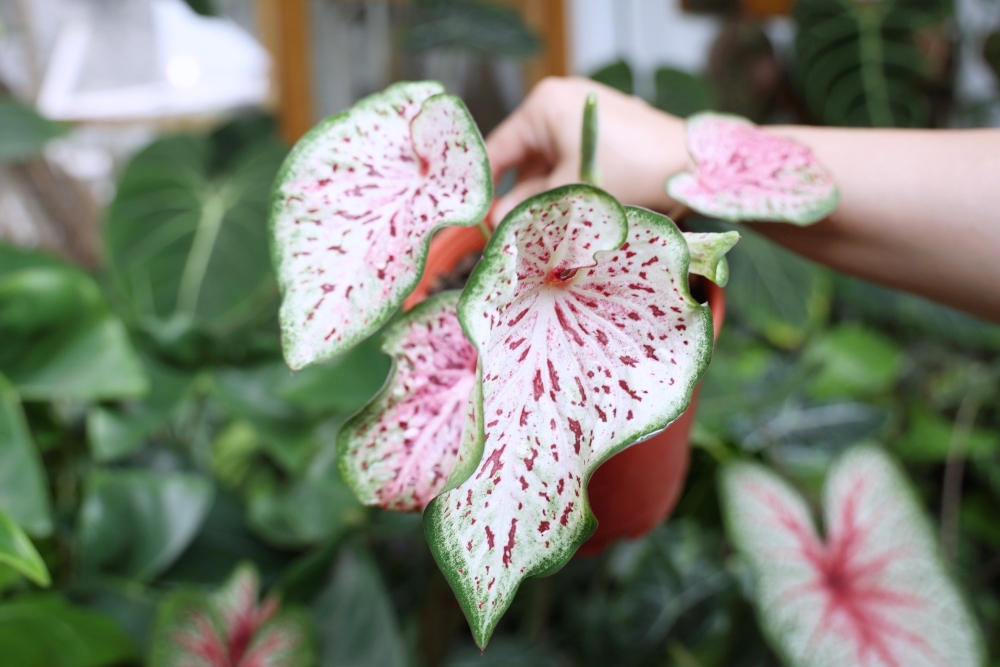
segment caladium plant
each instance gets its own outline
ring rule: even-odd
[[[983,650],[975,620],[944,568],[934,534],[902,472],[881,450],[867,445],[848,450],[831,468],[823,494],[823,537],[816,529],[807,503],[791,486],[765,467],[743,462],[724,468],[721,481],[723,507],[729,534],[753,571],[756,586],[755,599],[760,620],[776,649],[791,667],[932,667],[979,667],[983,662]]]
[[[623,207],[608,194],[588,184],[552,190],[522,203],[497,227],[464,293],[440,294],[408,312],[387,329],[382,348],[396,363],[383,391],[343,428],[338,441],[341,473],[363,502],[395,510],[423,510],[431,548],[462,603],[477,642],[483,647],[522,580],[560,568],[596,527],[585,492],[592,471],[615,452],[663,428],[685,410],[713,349],[711,312],[688,292],[690,271],[724,283],[724,255],[739,235],[682,235],[671,220],[647,210]],[[444,224],[477,222],[491,195],[484,147],[459,102],[441,94],[435,84],[401,84],[321,125],[294,151],[276,186],[273,216],[275,258],[284,294],[282,326],[287,362],[294,368],[339,352],[383,323],[414,287],[422,267],[429,233]],[[596,112],[592,99],[585,115],[583,180],[595,180]]]
[[[748,120],[735,116],[706,112],[693,115],[686,122],[686,140],[693,164],[691,171],[673,175],[665,185],[669,196],[701,214],[733,222],[754,221],[779,221],[808,226],[831,214],[839,202],[838,190],[831,176],[816,159],[808,147],[789,138],[761,130]]]
[[[271,596],[258,604],[259,576],[253,565],[245,564],[239,566],[225,585],[211,596],[183,589],[171,594],[161,605],[153,632],[150,667],[302,667],[313,663],[309,619],[300,613],[281,609],[279,598]]]
[[[272,201],[271,218],[275,268],[283,297],[280,313],[285,359],[294,370],[346,351],[386,322],[416,285],[422,273],[431,233],[444,225],[474,225],[486,215],[492,195],[492,179],[481,135],[463,103],[436,82],[398,83],[318,125],[295,146],[278,175]]]

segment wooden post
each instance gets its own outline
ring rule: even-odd
[[[291,145],[313,126],[310,58],[311,54],[309,35],[309,0],[257,0],[258,18],[265,43],[272,56],[281,137]]]
[[[530,87],[546,76],[566,76],[569,72],[569,60],[565,0],[516,0],[512,4],[519,9],[527,25],[540,35],[544,43],[544,48],[541,54],[526,64],[526,84]]]

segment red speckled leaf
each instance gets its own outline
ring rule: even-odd
[[[210,597],[184,590],[171,594],[160,609],[153,635],[150,667],[303,667],[312,663],[308,621],[296,612],[279,612],[280,604],[276,598],[268,598],[258,606],[259,575],[252,565],[241,565],[222,589]]]
[[[694,163],[692,171],[675,175],[667,181],[667,193],[673,198],[702,214],[734,222],[747,221],[781,221],[807,226],[827,216],[836,208],[839,198],[837,188],[828,172],[817,161],[808,147],[788,138],[764,131],[743,118],[706,112],[691,116],[686,122],[687,144]]]
[[[457,487],[436,498],[425,511],[425,527],[433,553],[459,598],[480,647],[484,645],[523,579],[559,569],[596,527],[585,493],[587,479],[602,461],[633,442],[665,427],[687,407],[693,388],[708,363],[712,344],[711,313],[688,294],[688,247],[671,220],[642,209],[624,209],[606,193],[584,184],[552,190],[522,203],[499,225],[458,306],[461,321],[480,353],[484,450],[469,455],[479,463],[467,479],[453,475]]]
[[[476,438],[475,401],[469,402],[476,385],[476,349],[466,340],[457,316],[458,292],[448,292],[432,298],[410,311],[386,333],[382,350],[394,358],[394,369],[384,388],[369,405],[345,425],[338,438],[341,475],[363,503],[398,511],[421,511],[442,489],[453,468],[462,440],[463,428],[468,419],[467,437]]]
[[[305,136],[291,153],[277,179],[271,213],[275,266],[283,296],[280,316],[286,361],[294,369],[343,352],[384,324],[415,286],[423,269],[430,233],[443,225],[476,225],[486,213],[492,196],[491,177],[482,138],[462,102],[432,82],[398,84],[365,99],[346,112],[326,120]]]
[[[934,534],[903,474],[881,450],[868,446],[851,449],[833,466],[824,491],[825,539],[818,535],[806,503],[791,487],[766,468],[745,462],[729,466],[722,475],[723,504],[730,536],[754,570],[758,614],[775,647],[792,667],[979,667],[984,659],[976,622],[940,562]]]

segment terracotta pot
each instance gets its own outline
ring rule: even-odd
[[[615,455],[596,470],[588,485],[588,498],[599,525],[594,534],[578,551],[576,555],[595,555],[616,539],[641,537],[663,522],[675,507],[683,488],[690,457],[689,435],[693,422],[698,396],[697,387],[688,409],[662,432]],[[474,227],[449,227],[438,233],[431,242],[424,275],[417,287],[403,305],[408,309],[427,298],[436,277],[448,275],[463,258],[484,248],[485,240],[480,230]],[[725,314],[724,290],[705,280],[708,304],[713,314],[714,332],[717,339]]]

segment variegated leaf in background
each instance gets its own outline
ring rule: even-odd
[[[692,171],[675,175],[667,181],[666,189],[669,196],[701,214],[733,222],[756,221],[777,221],[803,225],[813,224],[833,212],[839,201],[838,190],[831,176],[816,159],[808,147],[792,139],[762,130],[746,119],[735,116],[705,112],[689,117],[686,124],[687,146],[693,161]]]
[[[259,575],[252,565],[244,564],[239,566],[226,584],[212,595],[182,589],[169,595],[159,608],[151,642],[150,667],[312,667],[313,653],[309,620],[297,611],[282,610],[278,599],[270,596],[258,605]]]
[[[459,316],[478,351],[482,385],[483,451],[473,450],[468,458],[479,462],[467,479],[453,474],[456,487],[434,500],[425,511],[425,528],[434,555],[462,604],[477,643],[483,647],[523,579],[561,568],[597,525],[586,499],[586,481],[601,462],[638,439],[662,429],[686,408],[696,383],[710,361],[713,325],[709,309],[693,300],[688,291],[689,247],[671,220],[643,209],[624,209],[608,194],[584,184],[555,189],[524,202],[499,225],[459,304]]]
[[[756,602],[761,625],[790,667],[980,667],[983,662],[983,649],[976,621],[945,570],[934,533],[904,475],[883,451],[864,445],[847,451],[830,469],[823,494],[824,538],[817,532],[807,504],[794,489],[766,467],[745,462],[731,465],[722,473],[722,503],[730,537],[753,570]]]
[[[466,437],[476,438],[479,431],[475,413],[478,402],[469,400],[476,388],[476,350],[465,338],[457,314],[459,292],[448,292],[431,298],[410,311],[387,331],[382,350],[394,358],[394,369],[386,385],[370,404],[343,427],[338,439],[341,475],[363,503],[398,511],[421,511],[443,488],[454,466],[467,420]]]
[[[480,133],[463,103],[434,82],[398,83],[318,125],[297,144],[277,177],[271,215],[274,260],[283,298],[280,314],[285,359],[294,370],[345,351],[384,324],[418,282],[424,266],[430,234],[442,225],[475,225],[486,215],[492,195],[491,175]]]

